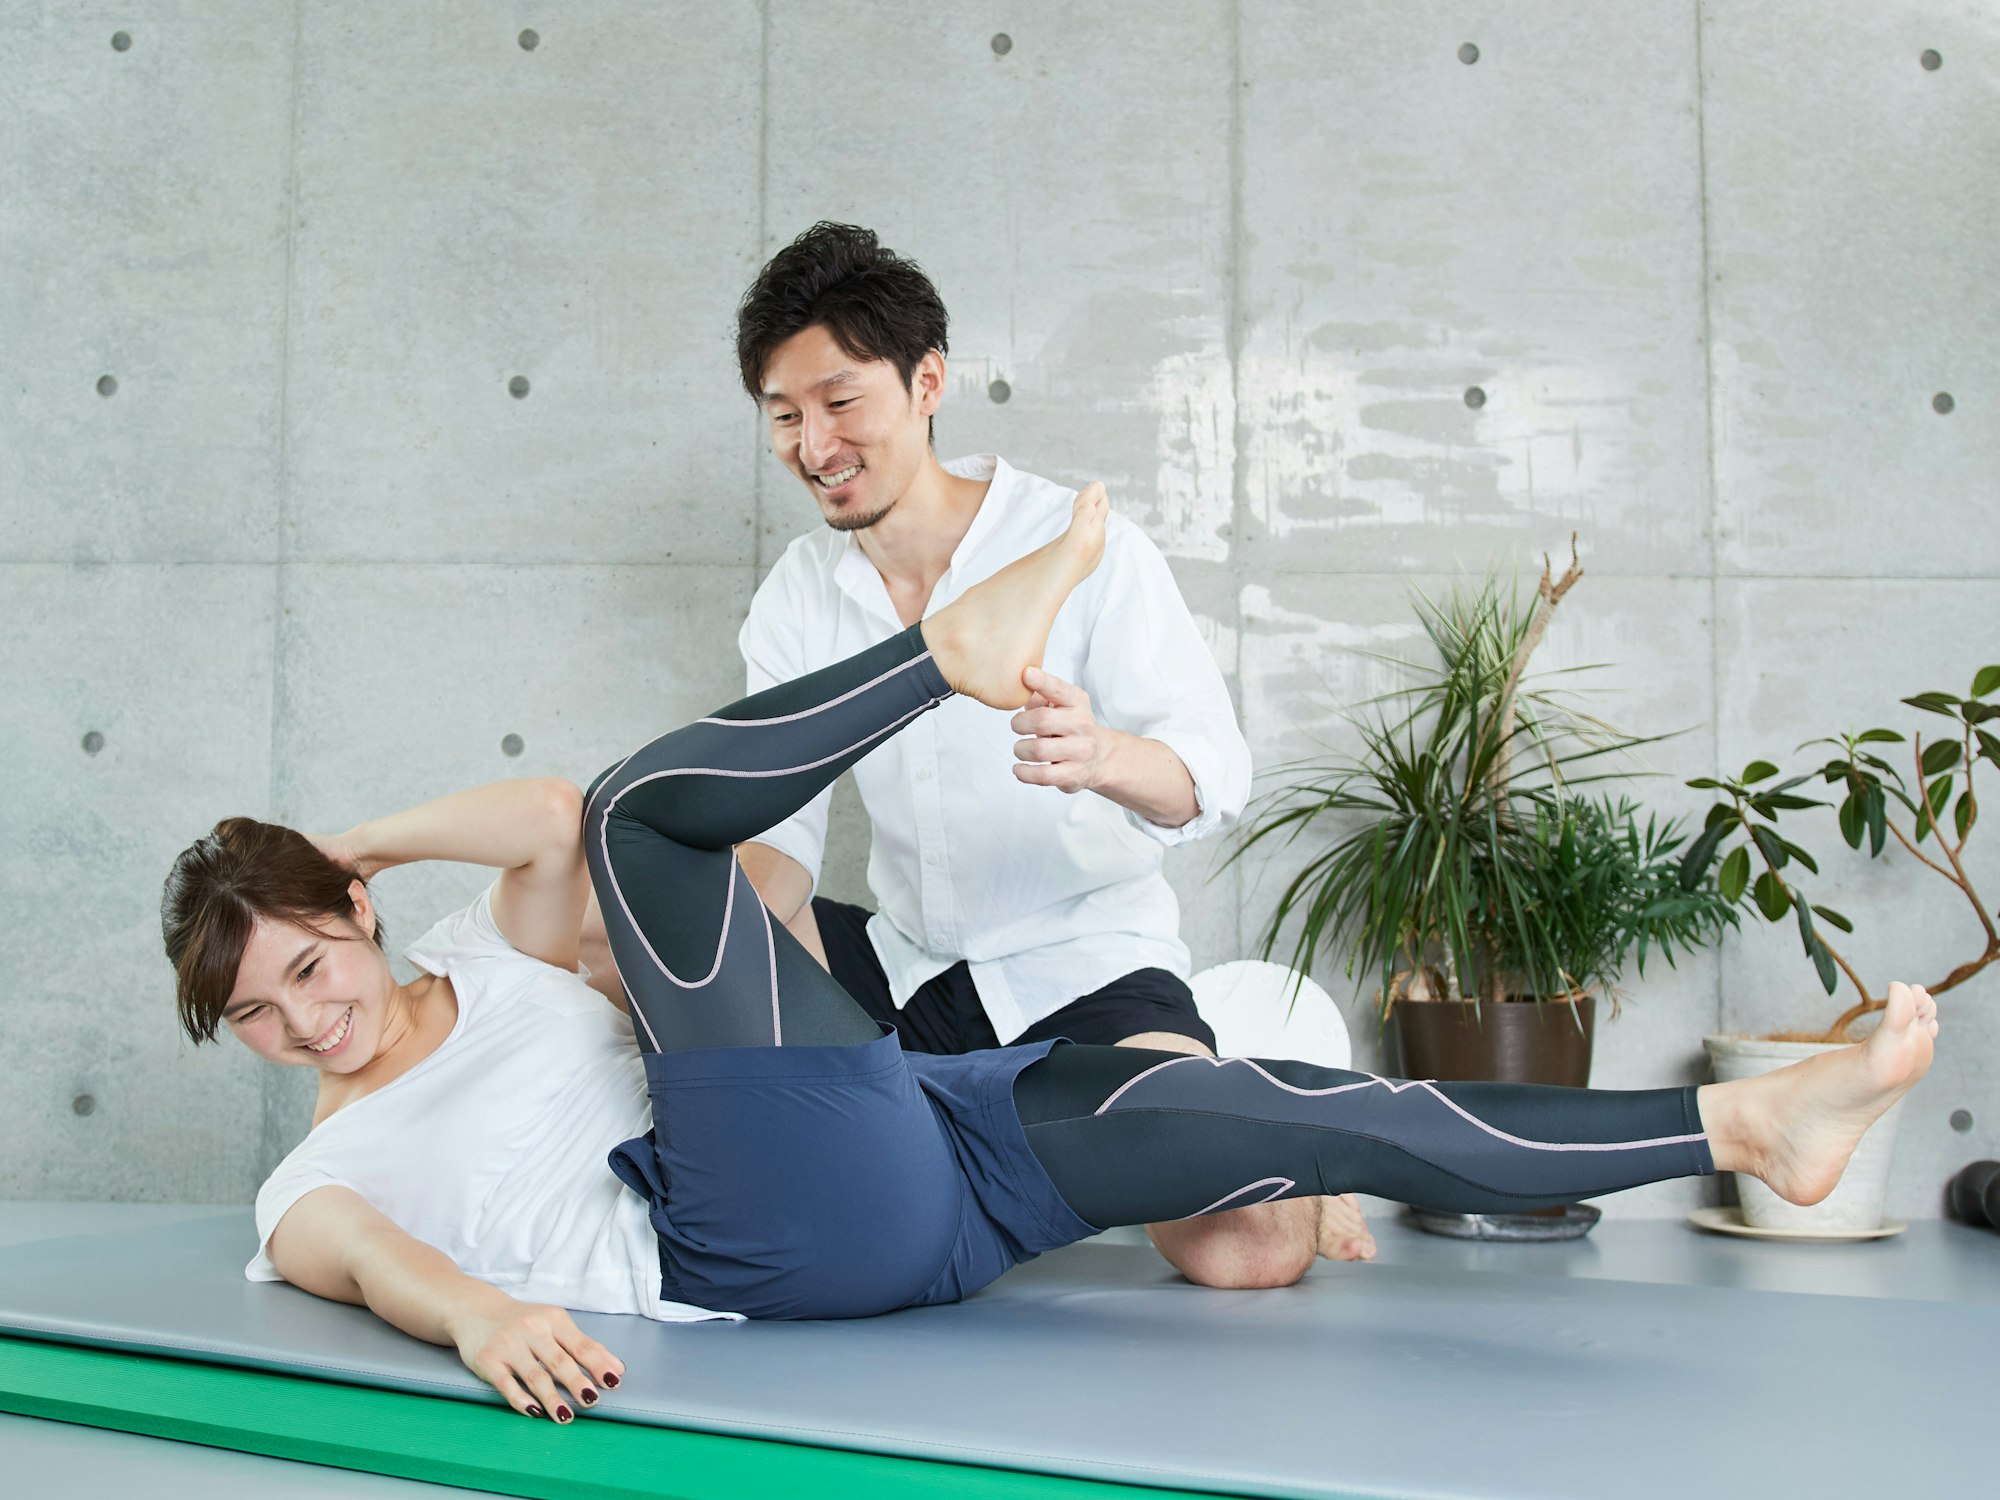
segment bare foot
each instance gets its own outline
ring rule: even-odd
[[[1867,1129],[1921,1078],[1931,1063],[1938,1026],[1936,1004],[1923,988],[1892,983],[1879,1028],[1862,1043],[1817,1055],[1761,1077],[1707,1088],[1739,1091],[1715,1100],[1725,1124],[1726,1149],[1717,1154],[1717,1168],[1750,1171],[1790,1203],[1809,1206],[1824,1199],[1837,1184],[1853,1150]],[[1702,1104],[1703,1120],[1709,1119],[1709,1105]]]
[[[1372,1260],[1378,1249],[1354,1194],[1318,1198],[1318,1253],[1321,1257],[1338,1261]]]
[[[1004,568],[922,622],[922,633],[943,676],[956,692],[998,709],[1023,707],[1031,695],[1022,678],[1026,670],[1041,665],[1049,631],[1060,608],[1073,588],[1095,569],[1103,551],[1108,504],[1103,484],[1092,482],[1075,497],[1070,525],[1062,536]]]

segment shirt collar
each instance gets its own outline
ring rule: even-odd
[[[953,476],[988,482],[987,493],[951,558],[947,576],[957,572],[989,538],[1011,506],[1010,490],[1018,478],[1017,472],[996,454],[975,454],[944,462],[942,467]],[[893,619],[895,615],[880,574],[860,547],[854,532],[839,533],[833,576],[837,585],[849,597],[874,612]]]

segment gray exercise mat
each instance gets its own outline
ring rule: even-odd
[[[1982,1489],[2000,1339],[2000,1305],[1807,1295],[1387,1265],[1325,1269],[1291,1290],[1226,1294],[1188,1286],[1143,1247],[1082,1244],[1030,1264],[967,1303],[850,1322],[670,1325],[595,1315],[578,1320],[628,1362],[627,1382],[600,1409],[601,1417],[1083,1477],[1264,1496],[1649,1496],[1946,1494]],[[479,1398],[484,1391],[448,1352],[400,1336],[367,1313],[239,1277],[253,1240],[248,1213],[234,1212],[129,1236],[102,1234],[0,1248],[0,1327],[27,1335],[208,1359],[433,1394]]]

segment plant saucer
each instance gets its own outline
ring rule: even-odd
[[[1801,1242],[1849,1242],[1886,1238],[1900,1234],[1908,1228],[1906,1220],[1884,1219],[1877,1227],[1865,1229],[1782,1229],[1753,1226],[1745,1223],[1737,1206],[1701,1207],[1687,1214],[1687,1221],[1703,1230],[1731,1235],[1771,1240]]]

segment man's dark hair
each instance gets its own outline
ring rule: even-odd
[[[823,221],[804,232],[765,265],[738,307],[737,351],[742,382],[753,399],[762,400],[762,382],[771,356],[780,344],[810,326],[824,326],[844,352],[857,359],[891,360],[907,389],[920,362],[931,349],[947,352],[947,313],[935,287],[916,263],[882,247],[872,229]]]

